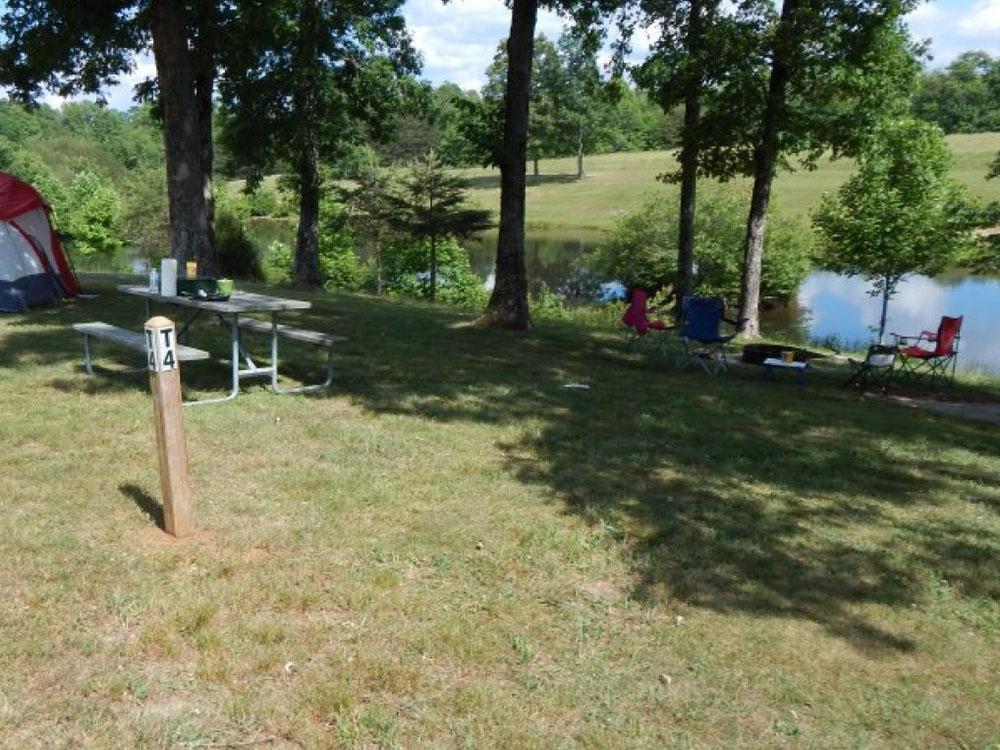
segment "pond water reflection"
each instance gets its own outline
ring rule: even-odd
[[[956,276],[935,278],[913,276],[903,281],[888,307],[887,331],[914,335],[926,328],[934,329],[943,315],[964,316],[959,362],[959,369],[980,369],[1000,373],[1000,279],[989,277]],[[847,344],[870,341],[878,327],[881,300],[868,294],[869,286],[862,280],[818,271],[811,274],[799,291],[798,306],[804,313],[802,324],[811,338],[835,337]]]
[[[965,315],[958,368],[1000,371],[1000,279],[988,277],[954,276],[934,278],[914,276],[903,281],[889,306],[887,331],[914,335],[927,328],[935,329],[942,315]],[[881,300],[868,294],[869,286],[863,279],[843,277],[829,272],[815,271],[804,282],[795,301],[784,307],[767,311],[762,316],[763,334],[799,341],[827,341],[843,348],[862,348],[876,336]],[[587,266],[588,252],[603,238],[600,233],[576,234],[554,231],[533,231],[527,238],[527,267],[529,280],[534,292],[544,286],[566,296],[571,302],[594,303],[608,296],[613,280],[604,278]],[[497,234],[492,233],[467,243],[473,267],[487,285],[491,285]]]

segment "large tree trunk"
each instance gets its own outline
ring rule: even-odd
[[[298,120],[299,159],[298,170],[300,193],[299,218],[294,268],[295,281],[300,286],[312,288],[320,285],[318,234],[320,190],[318,135],[318,108],[317,99],[320,82],[317,68],[319,12],[316,0],[303,0],[300,12],[300,35],[297,59],[297,85],[294,105]]]
[[[430,280],[429,296],[432,301],[436,299],[437,273],[437,262],[436,237],[432,236],[430,238]]]
[[[375,279],[375,290],[377,296],[382,296],[383,292],[383,278],[382,255],[382,240],[381,231],[376,229],[373,241],[373,259]]]
[[[578,129],[577,168],[577,179],[581,180],[585,177],[584,170],[584,160],[583,137],[583,131],[582,126]]]
[[[508,58],[508,72],[506,86],[504,135],[501,150],[501,200],[499,233],[494,286],[484,317],[485,323],[519,330],[529,330],[531,325],[528,303],[524,240],[525,196],[526,179],[525,168],[529,101],[535,25],[537,14],[537,0],[513,0],[510,35],[507,42]]]
[[[878,344],[885,344],[885,331],[887,323],[887,313],[889,301],[894,294],[897,286],[902,277],[893,275],[886,275],[881,278],[882,292],[882,302],[880,320],[878,335]]]
[[[699,136],[701,97],[703,85],[701,70],[695,69],[687,82],[685,97],[684,126],[682,131],[680,204],[678,230],[678,254],[675,286],[676,314],[680,317],[684,298],[693,292],[694,242],[694,222],[696,209],[697,175],[699,156]],[[691,0],[686,42],[687,52],[690,58],[699,54],[702,30],[702,10],[700,0]]]
[[[195,91],[198,105],[200,150],[203,175],[203,192],[206,204],[208,247],[199,260],[200,271],[203,275],[214,276],[219,275],[218,255],[215,251],[215,210],[213,176],[214,172],[214,152],[212,116],[213,112],[212,99],[216,72],[215,61],[215,52],[211,34],[215,24],[214,3],[206,3],[208,14],[200,21],[203,25],[194,47],[195,75]]]
[[[186,4],[181,0],[152,0],[150,7],[151,29],[163,117],[163,125],[168,191],[171,255],[183,265],[187,260],[197,260],[211,268],[215,261],[210,228],[210,210],[205,190],[211,179],[210,173],[206,178],[203,160],[203,127],[196,92],[195,73],[189,41],[190,27]]]
[[[794,44],[794,18],[800,0],[784,0],[773,53],[768,92],[760,139],[754,151],[754,181],[746,232],[740,296],[740,317],[746,320],[742,334],[749,339],[760,336],[759,317],[761,270],[769,201],[779,150],[779,133],[783,115],[785,94],[790,74],[789,45]]]

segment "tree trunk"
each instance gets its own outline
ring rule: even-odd
[[[779,132],[782,122],[785,93],[790,74],[789,45],[794,44],[794,18],[800,0],[786,0],[783,5],[773,53],[767,98],[760,138],[754,152],[754,180],[750,210],[747,223],[740,297],[740,317],[747,320],[742,332],[745,337],[754,338],[760,335],[759,320],[760,289],[763,249],[770,195],[779,151]]]
[[[437,265],[436,237],[432,236],[430,238],[430,279],[429,296],[432,301],[436,299]]]
[[[494,288],[483,319],[485,323],[522,331],[530,330],[531,324],[528,306],[524,238],[526,176],[524,167],[526,154],[529,98],[535,26],[537,14],[537,0],[513,0],[510,35],[508,39],[508,73],[506,85],[504,134],[500,157],[501,183],[500,222]]]
[[[294,268],[295,283],[308,289],[318,287],[321,283],[319,266],[318,235],[320,188],[318,136],[318,106],[317,99],[320,83],[318,71],[318,41],[319,11],[316,0],[303,0],[299,17],[300,35],[296,63],[297,86],[294,96],[294,104],[298,122],[298,171],[300,194],[299,216]]]
[[[577,179],[581,181],[584,177],[584,163],[583,159],[584,155],[583,144],[583,136],[582,125],[578,133],[577,165]]]
[[[208,244],[199,258],[199,272],[203,275],[218,276],[220,271],[215,245],[215,210],[213,176],[214,172],[214,153],[212,116],[213,112],[212,100],[216,71],[215,64],[215,51],[212,41],[211,32],[214,25],[214,18],[210,15],[202,21],[204,25],[194,47],[195,75],[195,91],[197,99],[199,122],[199,135],[203,181],[202,193],[205,197]]]
[[[533,166],[533,175],[536,180],[540,176],[539,161],[539,156],[532,156]]]
[[[373,242],[373,258],[375,278],[375,288],[377,296],[382,296],[383,292],[382,246],[381,231],[376,231]]]
[[[171,254],[182,266],[188,259],[214,265],[214,255],[210,227],[210,213],[206,184],[210,185],[211,175],[206,176],[204,169],[203,139],[204,135],[196,89],[195,74],[189,39],[189,20],[185,2],[181,0],[152,0],[150,6],[151,29],[163,117],[163,127],[168,194]]]
[[[683,299],[693,292],[694,240],[694,223],[696,208],[697,180],[697,170],[699,158],[699,137],[701,97],[703,84],[700,70],[695,69],[687,84],[685,94],[684,126],[682,131],[680,204],[678,230],[678,254],[675,286],[676,314],[679,320],[682,310]],[[692,57],[699,53],[702,22],[700,0],[691,0],[686,46],[688,55]]]
[[[884,344],[884,340],[887,317],[887,310],[890,297],[895,287],[895,283],[887,276],[882,279],[883,286],[882,293],[882,304],[878,337],[878,344]]]

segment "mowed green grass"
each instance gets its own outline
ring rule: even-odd
[[[656,151],[589,156],[585,159],[586,180],[576,181],[576,159],[555,159],[541,161],[541,179],[529,178],[527,193],[527,225],[536,228],[609,230],[620,217],[637,209],[647,195],[664,189],[657,176],[675,169],[677,165],[671,151]],[[807,220],[809,213],[817,207],[823,193],[835,191],[854,170],[853,161],[845,159],[833,161],[822,160],[817,169],[780,173],[775,183],[774,196],[778,210]],[[974,195],[987,200],[1000,200],[1000,179],[986,180],[988,167],[1000,149],[1000,133],[947,136],[954,156],[954,176],[968,186]],[[473,199],[481,206],[499,213],[499,171],[494,169],[464,170],[476,188],[472,193]],[[731,183],[749,191],[751,182],[741,178]]]
[[[98,319],[137,328],[142,304],[103,287],[100,298],[0,318],[0,510],[5,532],[0,549],[0,747],[454,747],[458,748],[997,747],[1000,737],[1000,434],[995,427],[950,420],[837,389],[838,374],[817,374],[806,387],[764,381],[754,368],[715,378],[626,353],[616,331],[544,322],[530,336],[480,329],[458,310],[345,295],[317,295],[314,308],[288,320],[350,337],[339,351],[337,387],[319,396],[275,396],[251,384],[235,403],[185,410],[199,531],[181,542],[156,527],[159,494],[146,378],[85,377],[72,322]],[[227,382],[221,362],[185,365],[183,380],[203,396]],[[290,374],[318,377],[318,353],[288,345]],[[191,343],[224,352],[220,329],[204,325]]]

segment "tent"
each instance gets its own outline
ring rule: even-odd
[[[11,174],[0,172],[0,312],[17,312],[31,305],[46,303],[77,295],[79,291],[78,281],[70,267],[58,237],[49,220],[50,206],[37,190]]]

